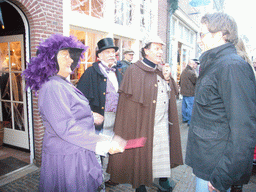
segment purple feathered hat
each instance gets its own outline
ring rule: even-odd
[[[22,75],[26,81],[26,88],[30,87],[33,90],[38,91],[44,83],[48,81],[50,77],[56,75],[58,72],[58,66],[56,57],[58,52],[65,49],[69,50],[70,56],[73,60],[71,67],[72,71],[77,67],[80,57],[84,58],[83,52],[87,51],[88,46],[85,46],[83,43],[79,42],[77,38],[73,36],[67,37],[60,34],[54,34],[43,42],[38,46],[37,55],[36,57],[31,58],[31,62],[27,64],[27,69],[23,71]]]

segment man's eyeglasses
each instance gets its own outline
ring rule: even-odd
[[[209,32],[205,32],[207,33],[200,32],[199,34],[200,38],[204,38],[206,34],[211,33]]]

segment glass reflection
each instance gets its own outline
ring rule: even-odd
[[[17,103],[13,103],[14,113],[15,128],[13,129],[18,130],[24,131],[25,130],[24,125],[24,117],[23,108],[23,104]]]
[[[9,73],[1,73],[0,80],[1,98],[4,100],[10,100],[10,93],[9,78]]]
[[[4,122],[5,128],[12,128],[12,118],[11,103],[9,102],[1,102],[2,114],[2,119],[3,117],[2,121]]]
[[[22,71],[22,69],[21,65],[22,67],[21,63],[22,65],[21,58],[21,42],[17,41],[18,42],[11,42],[10,45],[10,58],[11,70],[14,71]]]
[[[9,52],[8,43],[0,43],[0,72],[10,71],[9,70]]]
[[[12,94],[13,98],[11,98],[15,101],[23,101],[23,94],[22,89],[23,91],[22,84],[22,78],[20,73],[16,74],[11,73],[13,74],[11,74],[12,78],[11,77],[12,85]]]

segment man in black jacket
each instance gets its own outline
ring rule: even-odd
[[[119,95],[117,92],[122,79],[121,73],[115,68],[116,64],[116,53],[119,48],[115,46],[112,38],[105,38],[100,40],[97,44],[98,49],[96,53],[97,58],[101,61],[95,62],[92,66],[85,70],[84,74],[81,77],[77,85],[77,87],[85,96],[89,101],[91,109],[94,113],[94,118],[96,118],[100,115],[104,116],[104,120],[103,125],[95,126],[97,132],[112,137],[114,134],[113,130],[115,119]],[[107,167],[108,163],[108,154],[106,157],[102,157],[102,164],[103,168],[104,180],[105,181],[111,184],[115,184],[109,181],[110,176],[106,172]]]
[[[237,26],[233,18],[223,13],[214,13],[203,16],[201,21],[202,25],[200,34],[201,40],[200,44],[204,52],[199,59],[201,68],[196,87],[193,110],[188,137],[186,156],[185,163],[193,168],[193,172],[196,176],[197,183],[196,188],[196,192],[213,191],[227,191],[233,185],[242,185],[248,183],[252,169],[253,151],[256,141],[256,85],[254,73],[252,67],[239,56],[237,54],[235,46],[238,38]]]
[[[197,75],[196,71],[195,71],[199,63],[200,62],[196,59],[190,59],[186,67],[182,72],[180,78],[180,93],[181,93],[183,97],[182,106],[182,119],[184,123],[187,122],[189,127],[191,119],[193,105],[194,101],[195,89],[197,79]]]

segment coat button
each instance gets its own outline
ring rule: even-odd
[[[103,109],[104,109],[104,107],[100,108]]]
[[[154,105],[156,102],[156,100],[153,100]]]
[[[155,84],[155,87],[157,87],[157,84]]]
[[[106,79],[103,80],[106,81]]]
[[[104,95],[107,93],[103,92],[103,96]]]

